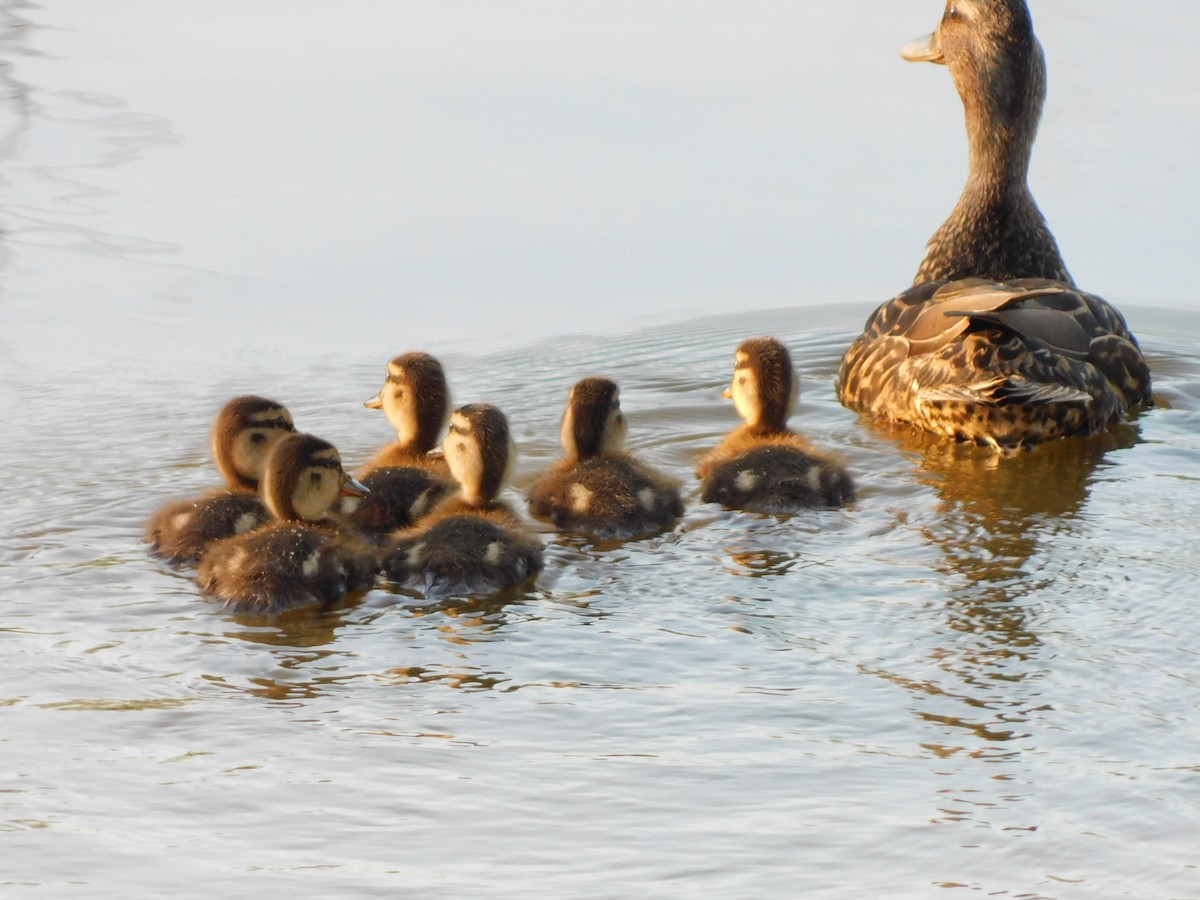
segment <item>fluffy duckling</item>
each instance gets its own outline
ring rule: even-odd
[[[449,412],[449,392],[443,368],[436,358],[424,352],[411,352],[396,357],[389,363],[385,384],[376,396],[363,404],[369,409],[382,409],[397,431],[397,440],[380,449],[357,475],[370,492],[364,499],[346,498],[338,506],[351,526],[364,532],[381,533],[411,525],[453,490],[454,484],[443,457],[431,455]]]
[[[175,564],[195,564],[214,541],[258,528],[270,520],[270,515],[256,493],[270,451],[282,439],[295,431],[291,415],[281,403],[261,397],[246,395],[229,400],[218,414],[211,433],[211,450],[218,468],[226,479],[227,487],[195,499],[168,503],[158,510],[148,522],[144,538],[153,551]]]
[[[970,152],[970,174],[956,208],[931,239],[912,288],[879,307],[842,360],[838,389],[843,404],[875,416],[1008,451],[1063,436],[1093,434],[1150,401],[1150,371],[1121,314],[1102,298],[1077,290],[1027,183],[1028,166],[1045,96],[1045,62],[1024,0],[949,0],[936,32],[901,49],[903,58],[947,65],[964,105]]]
[[[339,495],[362,495],[367,490],[344,471],[338,451],[328,442],[306,434],[294,434],[277,443],[269,458],[261,487],[263,499],[276,521],[255,531],[222,540],[213,545],[200,563],[197,580],[203,590],[224,601],[225,608],[242,613],[271,614],[310,604],[332,605],[350,592],[370,587],[378,562],[366,549],[333,529],[327,514]]]
[[[562,423],[561,438],[566,455],[532,486],[528,495],[532,515],[552,521],[558,529],[584,532],[603,538],[615,537],[628,538],[670,528],[684,512],[677,486],[623,452],[628,425],[620,407],[619,389],[613,381],[602,378],[585,378],[572,388]]]
[[[745,340],[736,352],[733,380],[724,396],[731,397],[746,424],[734,430],[718,448],[700,460],[697,473],[702,480],[702,500],[732,508],[771,513],[789,512],[812,507],[838,507],[855,499],[854,483],[841,465],[813,448],[806,440],[786,427],[787,418],[794,410],[798,394],[798,384],[787,347],[772,337]]]
[[[448,465],[460,491],[444,501],[410,530],[400,533],[397,547],[383,565],[387,575],[397,581],[416,581],[428,597],[491,592],[525,582],[542,568],[542,545],[538,536],[526,528],[508,506],[496,498],[509,476],[515,460],[515,450],[505,415],[497,408],[484,404],[471,404],[454,411],[443,447]]]

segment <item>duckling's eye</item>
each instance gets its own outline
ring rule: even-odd
[[[954,5],[949,7],[946,11],[945,16],[946,19],[955,19],[959,17],[959,12],[957,7],[958,6]]]
[[[741,385],[745,385],[746,383],[746,378],[743,374],[743,376],[739,376],[737,380],[737,383]]]
[[[256,444],[260,444],[266,442],[266,435],[260,432],[253,432],[250,436],[251,443]]]

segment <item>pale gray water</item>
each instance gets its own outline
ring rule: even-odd
[[[960,186],[964,153],[959,110],[943,70],[901,64],[894,48],[937,22],[938,2],[866,3],[801,11],[780,3],[430,4],[285,2],[173,4],[4,3],[5,41],[3,267],[0,271],[0,410],[0,510],[0,881],[4,896],[243,896],[281,888],[296,896],[725,896],[930,897],[949,891],[1012,897],[1200,898],[1200,629],[1196,616],[1200,450],[1200,319],[1192,311],[1197,201],[1191,5],[1034,4],[1053,84],[1033,181],[1077,279],[1120,302],[1151,356],[1160,405],[1104,440],[1063,443],[995,466],[985,454],[877,431],[837,405],[831,388],[839,356],[872,305],[904,285]],[[498,402],[517,428],[521,488],[553,457],[562,400],[581,374],[615,376],[642,456],[681,478],[735,418],[719,396],[740,338],[768,331],[792,346],[805,386],[797,425],[852,466],[863,496],[852,509],[776,521],[692,504],[676,533],[609,549],[557,541],[535,591],[503,600],[433,603],[381,589],[335,614],[259,621],[228,618],[139,546],[141,524],[159,502],[213,485],[205,428],[224,399],[249,389],[285,400],[302,427],[334,440],[354,462],[388,438],[383,416],[363,410],[391,354],[422,346],[443,356],[457,400]]]

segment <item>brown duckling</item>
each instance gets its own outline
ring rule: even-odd
[[[562,423],[561,438],[566,455],[533,485],[528,495],[532,515],[552,521],[558,530],[579,531],[603,538],[629,538],[670,528],[684,512],[677,486],[623,451],[628,424],[621,410],[618,386],[611,380],[595,377],[582,379],[572,388]]]
[[[843,358],[837,391],[844,405],[879,417],[1008,451],[1053,438],[1096,433],[1151,399],[1150,371],[1120,312],[1099,297],[1077,290],[1027,183],[1028,167],[1045,96],[1045,60],[1025,0],[949,0],[936,32],[901,49],[904,59],[946,64],[964,105],[970,152],[970,176],[954,211],[931,239],[913,287],[879,307]]]
[[[432,454],[449,412],[449,392],[443,368],[436,358],[424,352],[411,352],[396,357],[389,363],[385,384],[376,396],[363,404],[368,408],[382,409],[397,431],[397,440],[380,449],[370,461],[358,471],[358,476],[370,492],[365,498],[344,498],[337,507],[352,527],[365,532],[380,533],[411,525],[453,490],[454,483],[443,457]]]
[[[211,433],[212,455],[228,486],[195,499],[170,502],[158,510],[148,522],[144,538],[153,551],[175,564],[195,564],[213,542],[233,535],[246,533],[268,522],[271,516],[256,493],[270,451],[282,439],[295,431],[291,415],[281,403],[256,396],[239,396],[227,402],[218,415]]]
[[[804,438],[788,429],[786,423],[797,402],[798,384],[787,347],[772,337],[745,340],[736,352],[733,380],[724,396],[732,398],[745,424],[732,432],[720,446],[700,460],[697,473],[702,480],[702,500],[731,508],[770,513],[792,512],[811,507],[838,507],[855,499],[854,483],[842,466],[831,457],[814,449]]]
[[[203,590],[223,601],[226,608],[241,613],[272,614],[310,604],[333,605],[350,592],[369,588],[378,567],[376,557],[350,535],[337,532],[327,514],[339,495],[363,495],[367,490],[344,471],[338,451],[327,441],[305,434],[294,434],[277,443],[269,458],[261,487],[262,496],[275,521],[255,531],[216,542],[201,561],[196,579]]]
[[[454,411],[443,447],[448,466],[459,487],[459,492],[445,500],[412,528],[399,533],[395,549],[384,561],[384,571],[392,580],[414,582],[430,597],[491,592],[523,583],[542,569],[542,543],[536,534],[525,527],[508,505],[496,499],[509,476],[516,456],[506,417],[494,406],[474,403]]]

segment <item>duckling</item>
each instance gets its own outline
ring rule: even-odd
[[[1094,434],[1151,401],[1150,369],[1122,315],[1103,299],[1077,289],[1027,185],[1028,166],[1045,96],[1045,60],[1025,0],[949,0],[936,32],[901,49],[904,59],[947,65],[964,105],[970,152],[970,175],[955,210],[930,240],[912,287],[878,308],[841,362],[838,396],[849,407],[882,418],[1007,451],[1066,436]]]
[[[201,561],[196,579],[202,589],[223,601],[226,608],[240,613],[271,614],[310,604],[333,605],[348,593],[369,588],[378,567],[376,558],[350,536],[336,532],[327,514],[339,495],[363,495],[367,489],[344,471],[338,451],[325,440],[306,434],[293,434],[280,441],[271,452],[261,486],[262,496],[275,521],[247,534],[230,537],[215,543]]]
[[[384,560],[384,571],[392,580],[420,582],[428,598],[470,593],[490,593],[505,587],[520,585],[543,568],[541,539],[524,526],[508,505],[496,499],[512,471],[516,453],[505,416],[498,408],[483,403],[460,407],[451,415],[450,428],[443,447],[449,469],[459,485],[459,492],[445,500],[409,530],[400,532],[394,551]]]
[[[339,504],[339,511],[353,528],[370,533],[383,533],[411,525],[453,490],[454,484],[444,459],[432,453],[449,411],[449,392],[443,368],[436,358],[424,352],[410,352],[394,358],[388,365],[386,382],[377,395],[363,404],[367,408],[383,410],[397,431],[397,440],[380,449],[357,474],[370,492],[365,498],[344,498]]]
[[[580,380],[571,390],[562,423],[561,438],[566,455],[533,485],[528,495],[532,515],[551,520],[558,529],[584,532],[603,538],[615,537],[628,538],[670,528],[684,512],[677,486],[623,452],[628,423],[621,411],[618,386],[611,380],[593,377]]]
[[[174,564],[195,564],[210,544],[223,538],[253,530],[270,520],[270,515],[256,493],[270,450],[282,439],[295,430],[291,415],[283,405],[273,400],[247,395],[231,399],[219,412],[211,432],[211,450],[218,468],[227,481],[227,487],[195,499],[170,502],[158,510],[148,522],[144,539],[156,553]]]
[[[746,339],[736,351],[733,380],[723,395],[732,399],[745,424],[732,432],[720,446],[700,460],[697,473],[702,480],[702,500],[733,508],[769,513],[793,512],[803,508],[840,506],[856,499],[853,481],[842,466],[831,457],[814,449],[804,438],[787,428],[787,419],[794,410],[798,395],[798,384],[787,347],[772,337]]]

